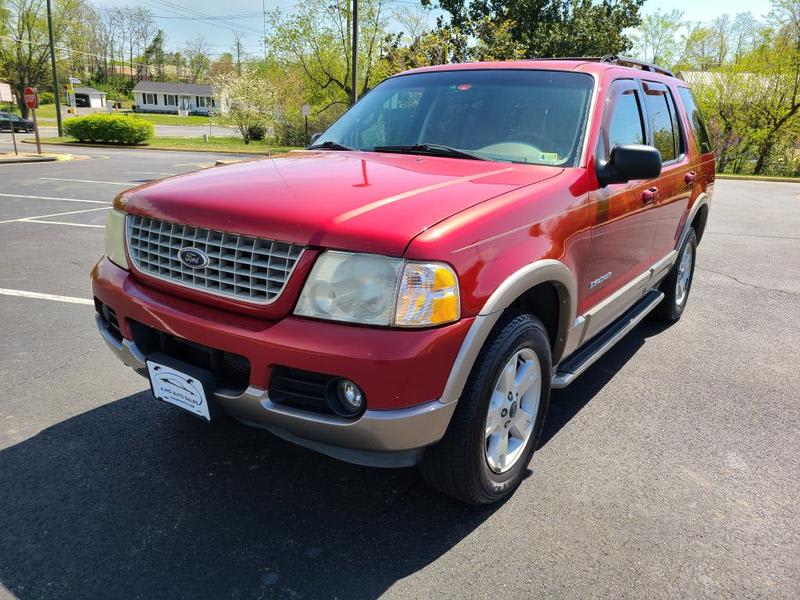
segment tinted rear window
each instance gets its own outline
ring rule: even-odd
[[[698,145],[699,151],[702,155],[713,151],[709,136],[704,121],[691,92],[688,88],[679,87],[678,91],[687,114],[690,125]]]
[[[645,102],[653,138],[653,144],[659,151],[664,162],[675,160],[681,153],[681,141],[680,128],[678,124],[675,106],[671,94],[666,86],[649,82],[643,82],[645,89]]]

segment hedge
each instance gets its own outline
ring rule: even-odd
[[[154,136],[155,128],[153,124],[147,121],[123,115],[99,114],[93,114],[87,116],[71,118],[65,121],[64,128],[66,134],[80,141],[115,143],[127,145],[145,144]]]

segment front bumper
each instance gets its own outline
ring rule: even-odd
[[[94,270],[92,277],[95,297],[116,311],[123,337],[119,341],[98,316],[97,323],[104,340],[123,363],[146,375],[146,357],[135,344],[128,322],[129,318],[183,338],[246,356],[252,364],[250,384],[242,393],[232,393],[220,388],[212,399],[228,413],[242,422],[267,429],[285,439],[349,462],[377,466],[404,466],[417,463],[425,447],[437,442],[445,433],[456,404],[439,402],[446,380],[470,323],[469,319],[444,328],[424,331],[389,331],[288,318],[272,324],[184,301],[141,285],[126,271],[103,258]],[[353,420],[278,405],[270,400],[267,386],[270,365],[275,363],[300,368],[325,371],[353,379],[365,390],[368,408],[361,417]]]

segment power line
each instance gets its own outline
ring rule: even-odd
[[[244,25],[226,25],[216,22],[214,16],[189,8],[184,7],[167,0],[149,0],[150,3],[154,2],[163,9],[174,14],[179,16],[202,17],[202,20],[210,24],[221,28],[244,33],[261,34],[261,32],[251,27]]]

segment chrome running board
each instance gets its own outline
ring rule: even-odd
[[[584,346],[562,363],[553,377],[551,387],[555,389],[564,388],[593,364],[629,332],[650,312],[659,304],[664,297],[664,293],[654,289],[649,292],[615,321]]]

